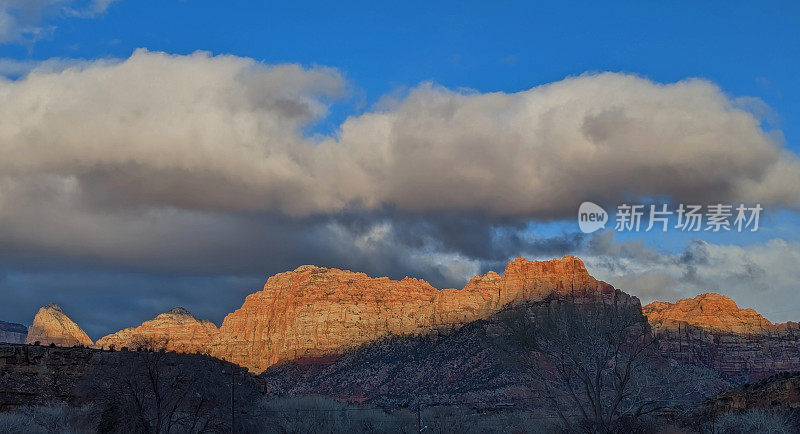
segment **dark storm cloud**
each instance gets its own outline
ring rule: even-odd
[[[238,308],[246,295],[263,287],[264,276],[256,275],[234,275],[217,277],[148,275],[83,269],[75,271],[35,272],[7,271],[0,282],[5,300],[2,310],[5,320],[29,325],[39,307],[54,301],[95,340],[111,332],[136,325],[176,306],[182,306],[200,318],[207,318],[219,324],[224,314]]]
[[[578,234],[541,238],[520,235],[521,224],[497,225],[475,218],[453,216],[439,220],[393,214],[353,213],[346,217],[297,219],[257,214],[200,219],[178,218],[180,224],[152,221],[139,236],[144,242],[129,246],[115,244],[112,249],[89,245],[78,254],[67,255],[61,250],[7,243],[0,245],[0,263],[4,264],[0,288],[10,301],[0,307],[0,317],[7,321],[29,323],[38,307],[52,301],[57,303],[94,338],[139,323],[175,306],[185,307],[196,315],[219,323],[224,315],[241,305],[245,295],[261,289],[268,276],[308,263],[365,272],[370,275],[399,279],[408,276],[424,278],[439,288],[462,287],[472,275],[492,269],[502,272],[507,260],[517,255],[558,256],[576,249],[583,237]],[[53,228],[57,234],[69,228]],[[137,238],[127,234],[122,239]]]

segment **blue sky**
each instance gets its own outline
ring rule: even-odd
[[[796,2],[711,1],[707,2],[503,2],[282,2],[231,1],[223,7],[211,0],[173,1],[117,1],[101,16],[91,19],[55,16],[47,22],[57,27],[53,34],[35,43],[0,46],[1,57],[20,59],[128,57],[137,47],[183,55],[199,50],[250,57],[270,63],[292,62],[333,66],[343,71],[356,90],[348,105],[338,109],[328,127],[336,127],[344,115],[376,101],[389,92],[429,80],[453,88],[464,87],[483,91],[516,91],[590,71],[624,71],[642,75],[659,82],[673,82],[693,76],[709,79],[734,96],[757,96],[773,108],[788,144],[797,150],[800,134],[792,127],[800,122],[800,89],[797,85],[797,71],[800,66],[800,5]]]
[[[298,143],[313,135],[319,141],[348,142],[339,129],[379,114],[388,99],[412,108],[415,101],[447,95],[438,85],[464,95],[519,92],[551,83],[588,83],[586,89],[602,90],[602,80],[670,97],[680,94],[659,85],[698,77],[722,89],[709,97],[745,107],[775,147],[800,152],[800,3],[791,2],[296,2],[140,1],[52,0],[39,10],[12,0],[0,9],[16,19],[16,29],[0,29],[0,74],[9,77],[8,89],[27,89],[26,70],[50,59],[80,59],[102,72],[101,59],[123,62],[143,47],[140,67],[174,73],[186,56],[200,50],[270,65],[298,63],[302,70],[291,73],[318,84],[300,88],[297,100],[302,108],[324,106],[327,114],[312,114],[298,123],[305,137],[289,137]],[[797,199],[784,192],[765,213],[759,233],[694,233],[581,235],[562,209],[532,206],[501,211],[455,200],[446,206],[390,196],[385,206],[360,210],[351,203],[332,212],[328,207],[299,217],[295,208],[266,209],[241,204],[269,197],[278,202],[285,199],[262,192],[221,204],[174,197],[169,189],[130,192],[126,182],[173,181],[174,173],[136,172],[128,164],[147,164],[148,153],[105,167],[103,159],[75,167],[41,164],[82,191],[76,200],[64,199],[77,224],[42,220],[56,234],[43,241],[28,233],[26,213],[8,219],[9,235],[0,230],[0,289],[18,295],[19,303],[0,310],[0,319],[25,322],[39,305],[53,300],[73,309],[94,336],[149,318],[178,304],[217,321],[263,283],[264,276],[306,263],[351,268],[388,276],[420,275],[439,285],[459,285],[472,273],[501,268],[509,257],[524,255],[546,258],[572,252],[582,256],[593,273],[647,300],[686,297],[707,289],[723,292],[777,320],[800,319],[800,304],[794,294],[798,274],[780,261],[800,258]],[[153,234],[178,224],[176,234],[152,252],[143,247],[112,252],[108,246],[129,240],[123,227],[143,223],[138,211],[153,219]],[[91,129],[94,120],[72,115],[100,97],[91,93],[92,88],[111,89],[100,74],[44,91],[44,101],[88,85],[66,117],[79,129]],[[212,57],[194,59],[198,69],[187,69],[185,81],[207,76],[206,65],[226,62]],[[722,166],[749,157],[747,140],[732,147],[732,158],[716,157]],[[686,191],[686,185],[661,190],[655,180],[638,193],[669,194]],[[129,170],[132,181],[109,181],[107,170]],[[723,188],[733,177],[701,183],[698,188]],[[127,142],[129,137],[109,133],[102,146]],[[126,198],[119,204],[97,192],[108,188]],[[183,94],[153,99],[153,107],[181,100]],[[70,147],[57,141],[65,132],[53,132],[53,154]],[[103,315],[81,306],[100,302],[111,310]],[[125,88],[105,102],[112,107],[125,98]],[[701,169],[682,167],[675,171],[703,178]],[[62,233],[87,231],[79,243]],[[205,138],[195,124],[187,123],[189,134]],[[91,158],[72,150],[63,159]],[[623,73],[595,80],[593,74],[605,72]],[[504,153],[503,143],[481,149]],[[433,83],[431,92],[419,91],[426,82]],[[39,135],[46,123],[27,130]],[[577,97],[593,101],[592,90]],[[552,145],[548,152],[558,155],[561,145]],[[38,200],[31,192],[22,205]],[[587,80],[564,81],[588,73]],[[149,145],[131,138],[129,146]],[[39,185],[22,176],[16,182]],[[8,113],[26,113],[9,105]],[[48,78],[60,86],[56,72]],[[573,197],[575,206],[588,197]],[[790,161],[784,174],[796,170]],[[697,87],[702,97],[709,87]],[[219,256],[203,253],[219,249]]]

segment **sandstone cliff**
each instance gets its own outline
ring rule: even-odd
[[[492,272],[472,278],[464,288],[438,290],[425,281],[408,277],[398,281],[385,278],[370,278],[366,274],[336,269],[306,266],[270,277],[262,291],[249,295],[240,309],[226,316],[210,354],[259,372],[276,363],[301,357],[335,354],[385,336],[418,334],[439,328],[451,328],[487,317],[509,303],[524,300],[541,300],[551,297],[563,298],[580,302],[633,303],[638,306],[638,300],[590,276],[581,260],[572,256],[541,262],[518,258],[508,264],[502,276]]]
[[[27,335],[27,329],[24,325],[0,321],[0,343],[24,343]]]
[[[208,320],[199,320],[185,309],[178,307],[157,316],[153,319],[147,321],[136,327],[128,328],[101,338],[95,343],[98,347],[106,349],[113,347],[117,349],[128,347],[132,349],[141,346],[165,348],[184,353],[207,352],[218,333],[217,327]]]
[[[682,299],[675,303],[656,302],[643,306],[643,312],[651,323],[663,327],[676,326],[681,323],[697,326],[702,328],[744,334],[757,334],[776,329],[772,323],[752,309],[740,309],[734,301],[728,297],[712,293],[698,295],[692,299]]]
[[[64,314],[60,307],[51,303],[39,309],[28,332],[25,342],[31,344],[38,342],[42,345],[54,344],[58,346],[63,346],[68,347],[76,345],[82,345],[89,346],[94,345],[92,341],[81,328],[74,323],[71,319]]]
[[[643,307],[643,311],[659,341],[660,353],[675,359],[707,366],[742,380],[757,380],[779,372],[800,370],[800,329],[796,323],[773,324],[752,309],[740,309],[731,298],[716,294],[703,294],[691,299],[686,299],[673,303],[655,302]]]

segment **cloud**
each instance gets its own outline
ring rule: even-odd
[[[391,109],[350,119],[343,125],[340,139],[330,147],[345,148],[371,176],[375,186],[365,203],[386,203],[409,212],[468,211],[498,216],[559,217],[572,216],[581,200],[610,204],[657,195],[693,202],[742,200],[797,207],[800,196],[800,165],[797,158],[781,148],[750,113],[737,108],[715,85],[698,79],[663,85],[630,75],[608,73],[576,77],[516,93],[459,93],[431,85],[421,85]]]
[[[0,58],[0,76],[10,79],[17,79],[29,74],[34,71],[38,73],[57,73],[71,67],[77,67],[83,65],[87,65],[93,62],[84,59],[62,58],[53,58],[42,61],[36,60],[23,60],[7,58]]]
[[[0,0],[0,43],[21,42],[34,42],[52,32],[56,28],[42,23],[47,18],[55,16],[66,16],[86,18],[91,18],[104,13],[114,0],[93,0],[89,1],[73,0]]]
[[[590,272],[596,277],[607,281],[617,287],[640,297],[644,303],[655,301],[674,301],[706,292],[717,292],[733,298],[741,308],[754,308],[774,322],[797,321],[800,317],[800,308],[797,304],[797,283],[800,279],[800,271],[796,266],[800,261],[800,243],[777,239],[773,239],[761,244],[745,246],[714,244],[699,240],[689,243],[683,251],[676,253],[666,253],[644,246],[641,242],[619,241],[614,240],[612,230],[595,234],[582,255]]]
[[[116,207],[173,207],[211,212],[275,212],[295,216],[333,214],[352,209],[390,209],[403,213],[468,213],[496,218],[556,219],[571,215],[583,199],[609,205],[644,197],[661,196],[687,202],[743,201],[795,208],[800,204],[800,161],[760,127],[757,119],[707,81],[690,80],[664,85],[630,75],[608,73],[575,77],[516,93],[463,93],[423,83],[392,105],[348,118],[335,136],[307,138],[302,130],[325,116],[328,103],[345,91],[346,84],[336,69],[262,64],[246,58],[198,53],[183,57],[139,50],[124,61],[98,61],[55,71],[35,70],[22,79],[1,83],[0,115],[9,122],[0,132],[1,170],[12,177],[48,177],[73,184],[87,202],[115,202]]]
[[[138,50],[130,58],[75,61],[56,59],[44,64],[0,62],[9,78],[0,78],[0,255],[7,276],[28,276],[0,282],[3,289],[28,290],[31,284],[57,288],[66,273],[83,273],[99,287],[120,277],[118,300],[132,297],[149,283],[165,290],[136,311],[137,319],[172,307],[186,292],[167,289],[197,285],[198,292],[213,299],[215,279],[264,283],[265,276],[307,263],[352,269],[389,277],[422,276],[438,287],[459,287],[474,273],[503,267],[510,256],[551,257],[594,248],[593,266],[627,289],[627,285],[643,294],[678,296],[718,278],[719,285],[748,281],[761,285],[772,270],[757,262],[730,280],[720,266],[705,269],[702,261],[724,256],[709,245],[673,257],[639,244],[574,234],[536,235],[540,223],[572,217],[583,199],[611,205],[644,197],[668,197],[680,202],[756,201],[768,206],[796,209],[800,195],[800,165],[774,132],[763,130],[757,116],[740,108],[759,104],[735,102],[711,83],[697,79],[665,85],[627,74],[582,75],[515,93],[476,93],[423,84],[346,120],[333,135],[310,137],[304,132],[326,116],[329,105],[348,92],[348,83],[336,68],[265,64],[248,58],[199,52],[186,56]],[[54,291],[32,291],[30,301],[44,302]],[[197,303],[199,310],[221,315],[223,308]],[[42,273],[62,273],[45,282],[32,278]],[[79,284],[64,285],[80,298]],[[733,254],[724,264],[745,260]]]

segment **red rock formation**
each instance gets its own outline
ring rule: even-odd
[[[382,278],[370,278],[365,274],[342,270],[306,266],[270,277],[262,291],[249,295],[240,309],[226,316],[212,349],[212,354],[255,371],[262,371],[273,364],[292,359],[336,353],[385,336],[423,333],[435,328],[452,327],[489,316],[507,304],[519,300],[539,300],[551,297],[568,298],[578,302],[635,303],[638,307],[638,300],[590,276],[581,260],[572,256],[541,262],[518,258],[508,264],[503,276],[493,272],[474,277],[463,289],[437,290],[425,281],[408,277],[398,281]]]
[[[71,319],[64,314],[60,307],[51,303],[39,309],[35,316],[32,326],[29,328],[25,343],[31,344],[38,342],[42,345],[54,344],[58,346],[63,346],[68,347],[76,345],[82,345],[89,346],[94,345],[92,341],[81,328],[74,323]]]
[[[113,347],[119,349],[124,347],[135,348],[139,346],[161,347],[174,351],[186,353],[206,353],[218,333],[217,327],[208,320],[199,320],[186,310],[178,307],[147,321],[136,327],[127,328],[118,332],[105,336],[97,341],[97,346],[106,349]]]
[[[643,311],[659,341],[660,352],[666,356],[684,361],[702,364],[744,380],[757,380],[779,372],[800,370],[800,329],[796,323],[773,324],[752,309],[739,309],[735,302],[729,298],[718,294],[703,294],[691,299],[686,299],[673,303],[655,302],[643,307]]]
[[[703,328],[745,334],[756,334],[772,330],[776,327],[772,323],[752,309],[740,309],[732,299],[722,295],[711,293],[699,295],[692,299],[683,299],[673,304],[664,302],[654,302],[643,307],[643,312],[651,323],[657,324],[661,327],[671,324],[683,323],[697,326]]]

